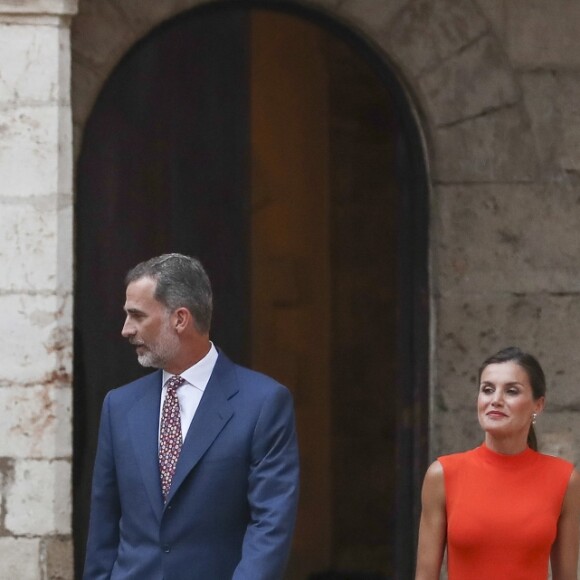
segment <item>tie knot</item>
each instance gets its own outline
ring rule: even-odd
[[[167,388],[173,390],[177,390],[185,381],[185,379],[178,375],[176,375],[172,377],[167,381]]]

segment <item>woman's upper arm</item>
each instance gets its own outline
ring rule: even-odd
[[[568,487],[565,495],[560,516],[558,523],[557,536],[551,551],[552,580],[577,580],[578,559],[580,535],[580,475],[577,471],[573,471],[569,481]]]
[[[420,523],[417,560],[416,580],[439,580],[441,568],[445,546],[447,521],[443,466],[436,460],[428,469],[424,479],[422,491],[422,510]]]

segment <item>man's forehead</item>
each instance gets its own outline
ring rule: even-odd
[[[154,303],[159,304],[159,302],[154,298],[156,283],[156,281],[151,278],[141,278],[128,284],[126,291],[125,309],[136,307],[139,305],[150,304]]]

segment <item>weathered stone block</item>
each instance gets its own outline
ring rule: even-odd
[[[72,450],[72,427],[71,423],[72,407],[72,392],[70,388],[41,386],[34,387],[0,387],[0,423],[3,427],[3,435],[0,439],[0,457],[25,458],[55,458],[70,457]]]
[[[564,295],[539,293],[526,295],[488,291],[477,293],[439,297],[437,304],[437,355],[436,384],[434,390],[434,413],[453,411],[472,411],[477,391],[477,371],[483,360],[503,347],[515,345],[537,356],[545,371],[548,385],[548,400],[551,410],[560,411],[569,408],[580,408],[580,392],[577,388],[577,378],[580,374],[580,361],[577,356],[577,330],[580,326],[580,293]]]
[[[507,16],[506,21],[506,42],[511,61],[517,66],[534,68],[547,67],[566,68],[580,65],[580,44],[578,40],[578,30],[580,26],[580,4],[575,0],[551,0],[548,6],[545,0],[510,0],[506,5]]]
[[[472,406],[462,410],[448,411],[438,411],[434,413],[430,445],[430,459],[434,460],[441,455],[469,450],[481,444],[485,438],[478,422],[476,406],[477,389],[473,385],[470,393],[464,396]]]
[[[580,442],[580,412],[576,411],[551,412],[550,398],[548,398],[546,409],[539,417],[535,428],[538,438],[539,450],[545,453],[563,458],[576,464],[580,463],[580,447],[578,443]]]
[[[70,298],[47,295],[8,295],[0,295],[0,311],[4,314],[0,319],[0,349],[3,359],[2,370],[0,374],[0,384],[67,384],[70,380],[70,367],[72,345],[70,309]]]
[[[129,22],[125,16],[115,4],[107,0],[102,0],[98,2],[80,2],[78,15],[72,20],[71,33],[72,56],[74,60],[79,59],[94,68],[104,67],[108,75],[124,54],[138,39],[132,30]]]
[[[462,48],[479,36],[488,28],[488,24],[470,0],[414,0],[392,20],[390,26],[385,29],[379,41],[409,75],[416,76],[434,66]]]
[[[16,203],[4,203],[0,221],[0,261],[4,273],[2,281],[2,291],[26,291],[43,290],[54,291],[57,284],[57,195],[33,198],[27,203],[23,200]]]
[[[73,548],[72,541],[59,538],[51,538],[44,541],[46,553],[46,574],[47,580],[73,580],[74,576],[73,563]]]
[[[459,53],[455,54],[440,66],[431,69],[419,79],[419,84],[424,95],[424,101],[431,113],[430,117],[436,125],[448,124],[514,103],[519,99],[519,91],[509,64],[500,50],[496,39],[489,35],[485,35]]]
[[[0,103],[15,103],[28,104],[54,102],[58,101],[61,91],[59,66],[60,62],[60,50],[61,30],[55,26],[40,26],[8,24],[0,24],[0,60],[2,64],[2,72],[0,80]]]
[[[532,71],[521,74],[521,83],[524,90],[525,103],[531,119],[535,141],[542,160],[546,166],[546,176],[551,179],[561,177],[563,171],[580,171],[580,107],[577,96],[580,89],[580,74],[573,72],[541,71]]]
[[[505,0],[477,0],[477,3],[482,12],[492,26],[494,32],[500,39],[504,39],[505,35],[506,19],[506,13]]]
[[[552,183],[544,185],[486,185],[440,186],[436,189],[433,227],[434,241],[433,261],[438,273],[438,287],[441,294],[516,292],[580,292],[580,277],[578,273],[578,258],[580,254],[580,192],[574,187]]]
[[[61,460],[44,461],[40,460],[16,460],[14,467],[14,480],[8,487],[6,495],[6,511],[5,524],[8,532],[19,535],[30,534],[38,535],[47,534],[70,534],[71,530],[70,522],[71,514],[71,466],[69,461]]]
[[[64,175],[61,164],[64,159],[59,149],[67,139],[69,143],[72,135],[72,128],[66,128],[70,123],[70,112],[67,106],[55,106],[23,107],[0,110],[0,183],[2,183],[2,197],[23,197],[59,192],[65,187],[67,192],[71,191],[72,176]],[[70,149],[70,144],[65,146]]]
[[[562,135],[562,123],[560,109],[558,102],[558,84],[556,72],[544,71],[521,72],[519,76],[526,110],[529,115],[531,122],[533,138],[543,170],[544,176],[548,178],[557,174],[559,169],[558,152]]]
[[[2,574],[2,578],[20,580],[41,580],[40,555],[40,543],[38,539],[0,537],[0,567]]]
[[[433,134],[435,157],[434,170],[437,182],[477,182],[500,181],[509,182],[534,180],[537,175],[538,157],[535,150],[529,120],[519,107],[512,106],[488,113],[452,126],[438,128]]]
[[[385,29],[393,18],[411,1],[409,0],[392,0],[388,2],[384,2],[375,0],[346,0],[339,6],[338,13],[349,21],[359,24],[364,29],[376,31]]]
[[[561,118],[561,129],[562,133],[559,141],[558,154],[558,159],[561,165],[565,170],[580,171],[580,103],[578,97],[580,89],[580,73],[576,72],[571,74],[558,74],[558,105]],[[580,27],[580,20],[578,24]]]

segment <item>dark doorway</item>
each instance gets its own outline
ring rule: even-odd
[[[77,170],[74,416],[74,524],[77,575],[82,568],[91,473],[101,402],[107,391],[144,373],[120,337],[125,272],[138,261],[171,250],[199,256],[209,269],[217,301],[212,337],[234,360],[274,375],[294,392],[302,457],[303,489],[297,535],[287,578],[296,580],[322,573],[376,574],[378,578],[412,578],[420,480],[426,463],[428,316],[427,287],[427,184],[419,132],[404,91],[389,67],[362,41],[317,13],[278,3],[275,10],[259,2],[200,7],[162,26],[133,48],[109,78],[87,123]]]

